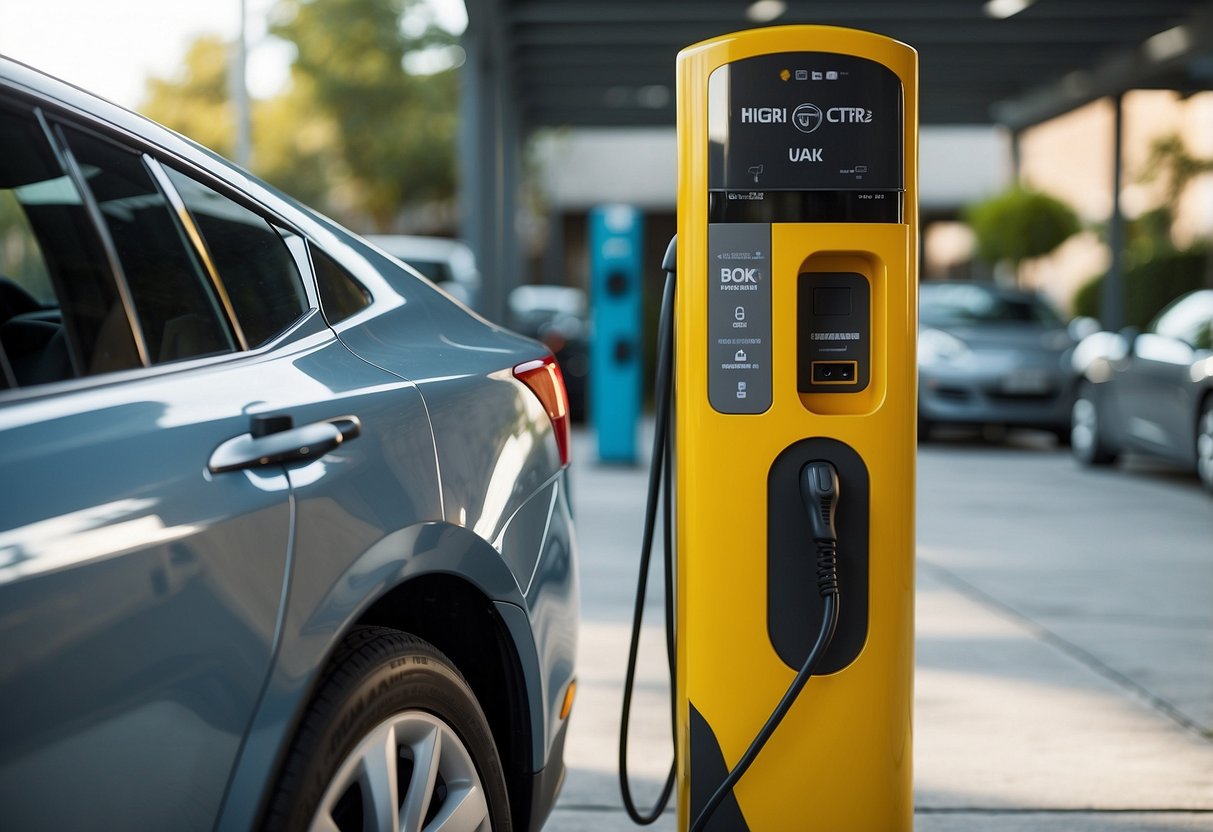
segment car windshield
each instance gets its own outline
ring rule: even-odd
[[[973,323],[1031,323],[1062,327],[1061,317],[1041,298],[1032,294],[1001,291],[992,287],[974,284],[925,284],[920,287],[920,317],[923,324],[934,326]]]

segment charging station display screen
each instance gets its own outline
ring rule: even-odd
[[[887,66],[857,56],[823,52],[791,52],[752,57],[721,66],[710,75],[708,87],[708,174],[711,222],[838,221],[900,222],[904,184],[903,145],[903,93],[899,78]]]

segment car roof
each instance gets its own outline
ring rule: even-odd
[[[254,176],[212,150],[146,117],[19,61],[0,55],[0,86],[46,99],[66,113],[79,115],[94,124],[99,120],[104,127],[142,143],[157,147],[223,181],[249,198],[262,202],[276,213],[285,214],[285,220],[305,220],[317,218],[316,212]],[[41,100],[38,105],[45,106],[47,101]]]

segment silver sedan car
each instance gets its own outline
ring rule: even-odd
[[[1074,381],[1069,359],[1075,341],[1062,318],[1041,295],[970,282],[923,283],[920,288],[919,375],[919,439],[928,437],[933,427],[941,424],[992,425],[1041,428],[1055,433],[1061,441],[1067,441]]]
[[[1204,487],[1213,494],[1213,290],[1203,289],[1182,296],[1162,311],[1145,331],[1095,332],[1083,340],[1074,351],[1073,366],[1081,378],[1073,409],[1072,452],[1081,465],[1112,465],[1124,451],[1140,452],[1187,466],[1194,466]]]

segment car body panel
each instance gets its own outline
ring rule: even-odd
[[[472,249],[463,241],[443,238],[402,235],[369,235],[365,239],[409,266],[462,303],[473,309],[480,309],[481,281]]]
[[[1145,332],[1097,332],[1084,339],[1075,350],[1072,369],[1089,384],[1099,413],[1099,422],[1104,441],[1115,450],[1133,450],[1172,460],[1186,466],[1195,466],[1197,421],[1202,404],[1213,394],[1213,349],[1208,345],[1213,329],[1213,290],[1199,290],[1179,298],[1166,308]],[[1204,339],[1195,344],[1163,332],[1166,314],[1183,306],[1196,310],[1205,309]]]
[[[0,698],[10,716],[36,705],[42,709],[0,744],[0,828],[60,828],[104,815],[124,828],[249,828],[256,823],[295,725],[335,644],[382,598],[429,575],[457,576],[491,603],[525,692],[530,772],[548,799],[563,773],[560,707],[572,677],[576,646],[577,580],[567,481],[550,422],[537,398],[511,374],[513,366],[544,356],[543,346],[478,319],[411,271],[333,223],[173,132],[14,62],[0,58],[0,90],[160,159],[259,211],[307,244],[291,246],[314,310],[287,335],[264,349],[0,393],[0,480],[32,483],[20,501],[5,501],[4,517],[19,517],[0,568],[0,628],[11,656]],[[219,444],[248,432],[256,415],[289,415],[297,427],[355,416],[362,430],[317,460],[214,474],[206,463]],[[368,290],[370,306],[331,327],[322,318],[306,253],[316,245]],[[27,551],[33,525],[50,559],[71,541],[70,563],[88,560],[79,541],[94,541],[98,556],[77,573]],[[26,809],[42,784],[54,784],[61,814],[32,817]],[[69,679],[78,681],[79,714],[55,713],[56,693]],[[63,769],[91,780],[65,797]],[[73,663],[94,674],[109,674],[99,696]],[[167,600],[185,596],[190,612],[169,610]],[[105,537],[115,527],[124,530],[121,546]],[[126,815],[109,813],[119,800],[132,805]],[[186,644],[190,651],[173,662],[173,644]],[[537,805],[533,826],[551,809]]]
[[[1194,447],[1192,443],[1198,388],[1190,379],[1190,369],[1200,356],[1190,345],[1152,333],[1143,333],[1135,339],[1132,354],[1114,368],[1114,378],[1123,382],[1120,397],[1122,412],[1125,417],[1124,428],[1134,442],[1142,447],[1186,462],[1194,461]]]
[[[574,676],[577,645],[577,632],[567,624],[578,616],[579,580],[570,503],[566,481],[562,480],[556,486],[541,552],[525,597],[539,658],[539,667],[546,669],[542,681],[546,712],[544,731],[545,753],[549,754],[564,724],[560,717],[566,691]]]
[[[315,382],[306,364],[337,341],[314,316],[295,332],[289,344],[259,357],[245,355],[121,384],[96,383],[75,393],[31,397],[0,409],[0,481],[26,484],[6,497],[5,515],[31,521],[4,533],[4,564],[0,571],[0,636],[7,645],[0,704],[7,716],[0,734],[0,805],[11,828],[61,828],[90,824],[99,805],[133,813],[115,824],[129,827],[202,828],[210,825],[270,664],[284,585],[291,521],[289,484],[282,467],[212,475],[206,463],[218,445],[249,430],[251,416],[288,409],[299,388]],[[46,776],[55,769],[74,772],[70,779]],[[31,803],[40,786],[54,791]],[[38,805],[37,818],[20,814]]]
[[[415,281],[404,306],[354,327],[339,329],[339,336],[351,351],[373,364],[415,382],[426,403],[440,465],[445,520],[474,529],[485,540],[496,541],[513,513],[561,467],[554,432],[537,398],[511,374],[512,368],[535,357],[536,343],[468,315],[452,316],[450,301],[434,289]],[[380,274],[406,273],[397,263],[368,248],[357,250]],[[444,470],[448,467],[453,471],[474,471],[488,476],[457,477]],[[499,365],[503,369],[484,375],[486,361]]]

